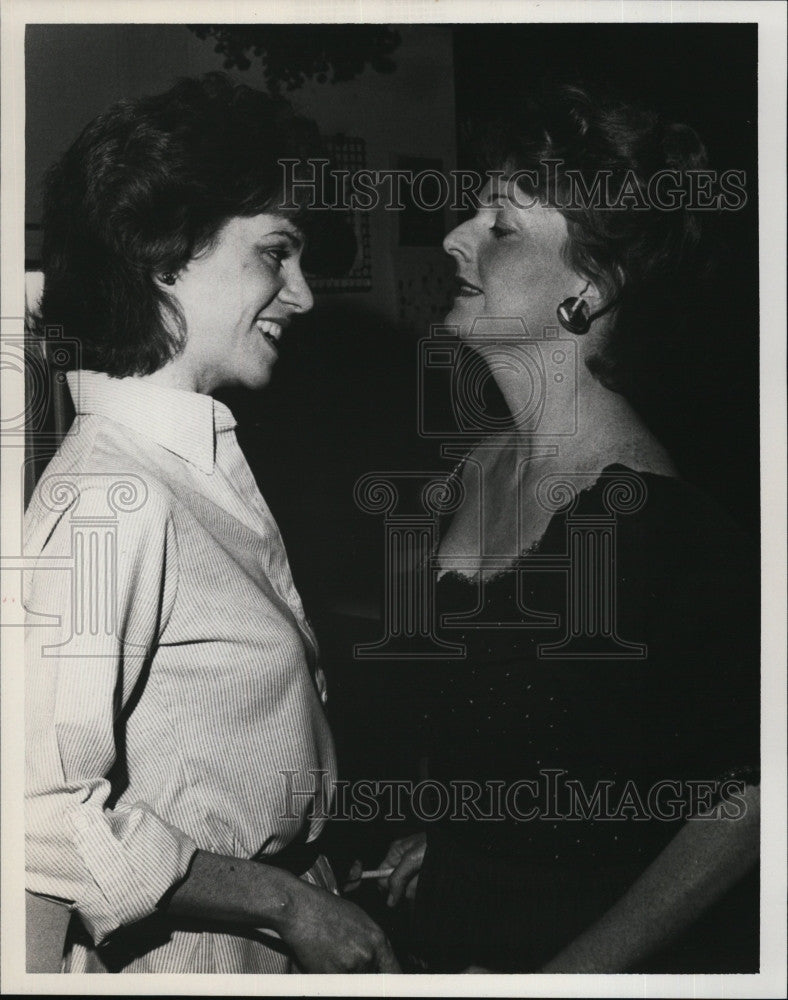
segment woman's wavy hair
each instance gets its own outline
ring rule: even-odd
[[[615,301],[609,333],[603,349],[587,363],[590,370],[607,387],[631,397],[647,396],[668,366],[664,354],[679,348],[690,315],[713,269],[703,232],[709,214],[682,207],[667,209],[655,204],[648,182],[663,170],[680,171],[686,185],[686,171],[707,167],[705,147],[692,127],[670,122],[657,114],[613,97],[593,94],[575,85],[545,87],[529,102],[520,121],[488,126],[483,142],[486,168],[530,172],[518,183],[530,195],[550,203],[566,217],[568,230],[567,260],[576,271],[599,285],[607,301]],[[609,207],[592,192],[603,180],[602,192],[629,191],[629,208]]]
[[[275,208],[283,190],[282,157],[306,159],[319,147],[315,125],[295,115],[287,103],[243,85],[235,85],[222,73],[211,73],[199,79],[184,78],[164,94],[119,102],[91,121],[46,177],[43,222],[44,289],[39,318],[43,325],[59,326],[81,343],[81,365],[118,377],[155,372],[180,350],[184,341],[183,322],[175,303],[156,280],[157,275],[180,270],[192,257],[211,246],[223,225],[230,217],[255,215]],[[303,209],[289,213],[303,226]],[[175,322],[164,322],[167,312]]]

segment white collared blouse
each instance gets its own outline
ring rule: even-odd
[[[231,410],[209,396],[164,387],[144,378],[117,378],[82,370],[68,375],[77,415],[73,426],[38,484],[26,514],[26,554],[39,559],[26,578],[26,644],[27,886],[30,891],[66,901],[78,914],[96,946],[117,929],[154,913],[161,897],[184,876],[197,848],[245,858],[276,852],[297,837],[313,840],[325,824],[327,791],[336,776],[334,749],[323,709],[325,690],[315,639],[292,579],[282,537],[237,443]],[[169,942],[130,963],[126,971],[284,971],[282,956],[266,948],[226,936],[175,932]],[[68,959],[71,972],[95,969],[88,946]]]

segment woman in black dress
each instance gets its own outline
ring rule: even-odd
[[[502,971],[589,972],[716,972],[757,970],[758,742],[758,604],[755,556],[744,538],[713,501],[681,478],[670,455],[640,415],[639,403],[654,393],[654,374],[680,368],[687,310],[705,263],[701,223],[686,181],[705,165],[705,151],[693,130],[624,104],[594,99],[569,87],[531,110],[521,131],[505,135],[475,215],[448,235],[443,246],[457,263],[458,293],[446,322],[489,368],[513,418],[510,430],[485,435],[454,475],[464,497],[436,552],[438,608],[450,639],[464,642],[468,656],[433,674],[439,678],[426,712],[431,778],[439,784],[437,819],[422,832],[395,842],[381,864],[395,869],[381,884],[392,906],[405,896],[414,900],[414,951],[425,969],[438,972],[478,967]],[[669,382],[655,389],[669,399]]]

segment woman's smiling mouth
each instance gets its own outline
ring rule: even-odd
[[[283,334],[283,322],[263,318],[259,318],[254,322],[257,328],[267,342],[278,352],[279,349],[278,344]]]

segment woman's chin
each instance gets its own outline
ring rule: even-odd
[[[273,372],[271,366],[261,366],[253,369],[250,367],[238,372],[233,376],[228,377],[221,382],[218,388],[237,388],[254,391],[261,390],[268,386],[272,380]]]
[[[463,339],[468,337],[476,317],[475,315],[469,315],[469,311],[461,306],[454,305],[447,314],[442,324],[447,327],[453,327],[455,332],[458,337]]]
[[[272,369],[268,368],[263,371],[257,372],[253,374],[249,373],[244,382],[244,387],[251,390],[261,390],[267,387],[270,383],[273,375]]]

